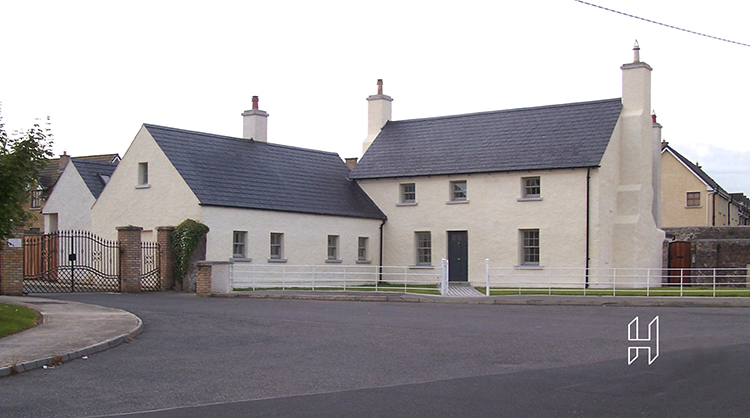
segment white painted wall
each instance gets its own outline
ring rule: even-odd
[[[157,226],[176,226],[187,218],[199,220],[200,214],[199,201],[163,152],[145,127],[141,127],[133,142],[116,169],[107,185],[94,205],[92,212],[92,229],[96,234],[109,239],[115,239],[117,235],[115,227],[131,225],[143,227],[145,231],[154,231]],[[138,186],[138,166],[139,162],[148,162],[149,178],[149,187]]]
[[[623,93],[623,107],[619,122],[619,167],[620,175],[617,184],[617,202],[614,228],[612,257],[617,268],[658,268],[662,266],[661,252],[665,233],[658,228],[659,216],[654,208],[655,196],[660,190],[653,185],[660,181],[660,163],[655,162],[657,149],[651,116],[651,67],[641,62],[622,65]]]
[[[362,187],[388,217],[385,227],[384,265],[416,265],[415,231],[430,231],[432,236],[432,264],[437,274],[440,270],[440,260],[448,255],[447,231],[468,231],[469,281],[482,284],[485,276],[485,260],[490,258],[492,267],[514,267],[519,265],[521,256],[519,229],[540,229],[540,263],[541,267],[580,268],[585,266],[586,169],[568,169],[505,173],[479,174],[460,176],[442,176],[370,180],[358,180]],[[517,201],[521,196],[521,177],[539,176],[541,180],[541,201]],[[448,204],[450,182],[454,180],[467,180],[468,204]],[[415,183],[417,206],[399,206],[401,183]],[[529,273],[538,274],[539,270],[530,270]]]
[[[69,163],[59,177],[53,190],[43,209],[45,217],[45,233],[54,232],[53,214],[57,214],[57,230],[82,230],[89,231],[91,227],[91,210],[95,200],[73,163]]]
[[[379,259],[380,220],[305,214],[285,212],[201,206],[200,220],[210,228],[207,238],[207,261],[226,261],[232,258],[233,231],[247,231],[246,255],[254,263],[268,264],[270,256],[270,233],[283,233],[283,256],[289,265],[320,265],[327,264],[327,235],[338,235],[342,265],[355,264],[357,259],[358,237],[369,237],[369,257],[372,265],[378,265]]]

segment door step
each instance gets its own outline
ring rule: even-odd
[[[448,290],[445,296],[454,297],[481,297],[486,296],[480,292],[473,287],[468,283],[449,283]]]

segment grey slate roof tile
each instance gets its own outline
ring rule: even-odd
[[[114,163],[91,160],[72,158],[70,162],[73,164],[93,196],[97,200],[105,185],[103,180],[100,175],[111,177],[111,176],[118,164]]]
[[[420,119],[387,122],[375,140],[351,173],[350,178],[357,179],[457,174],[586,167],[598,166],[609,142],[622,108],[621,98],[597,101]]]
[[[282,145],[145,124],[146,128],[194,193],[202,205],[256,209],[376,219],[386,219],[384,215],[356,183],[348,179],[349,169],[337,154]]]

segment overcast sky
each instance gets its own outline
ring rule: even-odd
[[[750,47],[714,40],[627,17],[570,0],[476,1],[241,1],[26,1],[0,1],[0,42],[3,58],[0,68],[0,98],[6,130],[27,129],[38,118],[51,117],[57,155],[65,151],[74,156],[108,153],[124,154],[143,122],[230,136],[242,136],[242,111],[251,108],[251,96],[260,95],[260,108],[269,113],[269,142],[333,151],[344,157],[360,156],[367,128],[367,96],[376,93],[376,79],[384,79],[384,92],[393,98],[393,120],[398,120],[621,97],[621,64],[632,61],[632,44],[639,39],[642,60],[652,65],[652,102],[667,141],[686,157],[698,162],[728,191],[750,193],[750,135],[744,125],[748,114]],[[746,1],[590,0],[602,6],[709,35],[750,44],[747,22],[750,6]]]

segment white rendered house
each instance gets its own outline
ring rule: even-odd
[[[72,158],[55,183],[54,188],[42,210],[45,223],[45,233],[50,233],[59,230],[77,230],[86,231],[91,230],[91,213],[92,207],[104,188],[112,174],[117,166],[117,162],[109,162],[84,159]],[[120,161],[119,156],[113,160]]]
[[[384,228],[383,257],[385,265],[408,265],[415,269],[439,269],[441,257],[449,260],[451,281],[484,283],[486,259],[495,267],[506,267],[531,277],[553,268],[578,269],[582,274],[565,278],[571,284],[609,285],[612,278],[590,273],[600,269],[641,269],[661,267],[661,248],[665,234],[659,229],[660,149],[651,121],[651,66],[639,60],[639,49],[636,44],[633,62],[622,66],[623,98],[402,121],[391,121],[391,98],[383,94],[380,81],[378,94],[368,97],[369,125],[362,158],[350,174],[389,218]],[[659,284],[661,277],[654,277],[652,281]]]
[[[288,263],[298,265],[379,263],[380,230],[386,218],[356,183],[346,178],[350,170],[337,154],[267,143],[267,113],[257,109],[257,97],[253,97],[253,110],[244,111],[244,138],[228,137],[146,124],[142,126],[110,181],[93,207],[92,222],[94,232],[107,238],[115,238],[117,226],[133,225],[143,227],[143,240],[155,240],[157,226],[175,226],[189,217],[208,225],[206,260],[211,261],[243,261],[255,263]]]

